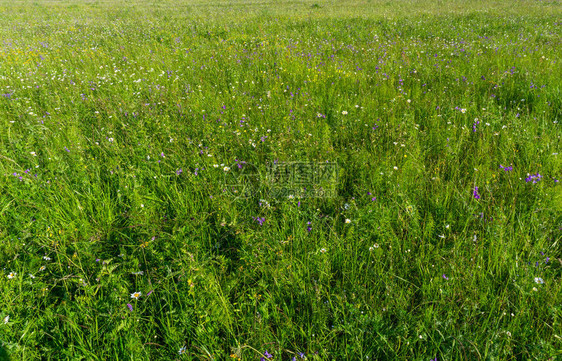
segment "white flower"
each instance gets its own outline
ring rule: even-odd
[[[323,248],[319,251],[322,253],[326,253],[328,251],[324,248]]]
[[[11,279],[16,278],[14,277],[18,274],[14,272],[10,272],[7,277],[9,278],[7,279]]]
[[[47,261],[51,260],[51,258],[47,256],[44,256],[43,259]]]
[[[180,355],[184,354],[186,351],[186,346],[184,346],[180,348],[178,352]]]
[[[346,111],[342,111],[342,115],[346,115],[349,113]]]
[[[351,223],[351,220],[350,219],[346,219],[345,222],[346,224]]]
[[[47,268],[45,266],[41,266],[39,269],[39,271],[43,271]]]
[[[36,153],[37,152],[30,152],[31,155],[36,156],[37,156]]]
[[[223,168],[224,172],[226,172],[230,171],[230,168],[226,166]]]
[[[6,324],[9,322],[10,317],[8,314],[4,319],[3,321],[5,325]]]
[[[109,142],[113,142],[114,140],[114,138],[108,138],[108,140]]]
[[[462,112],[460,113],[464,113],[462,114],[466,113],[467,110],[464,108],[463,107],[460,111]]]
[[[142,293],[138,291],[136,292],[135,292],[131,294],[131,298],[136,299],[141,298],[139,297],[143,294]]]

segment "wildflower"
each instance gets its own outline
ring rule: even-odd
[[[534,287],[531,289],[535,292],[536,292],[539,290],[535,287]]]
[[[527,176],[529,177],[525,178],[526,183],[531,182],[534,184],[538,182],[542,179],[542,176],[538,173],[533,175],[529,175]]]
[[[33,274],[29,274],[29,276],[31,279],[35,279],[36,278]]]
[[[449,280],[449,277],[448,277],[444,274],[442,275],[443,279],[448,280]]]
[[[478,193],[478,188],[479,187],[475,186],[473,192],[473,196],[475,199],[479,199],[481,198],[479,194]]]
[[[8,314],[4,319],[3,321],[5,325],[6,324],[9,322],[10,317]]]
[[[465,108],[462,108],[460,109],[461,113],[464,113],[462,114],[466,113],[467,110]]]
[[[230,171],[230,168],[227,166],[226,165],[223,169],[225,173],[226,172]]]
[[[138,292],[135,292],[131,294],[131,298],[138,299],[142,294],[143,293],[136,291]]]
[[[345,222],[347,224],[351,223],[351,220],[350,219],[346,219]]]
[[[544,284],[544,280],[543,279],[539,277],[535,277],[534,280],[535,283],[540,284]]]
[[[10,272],[7,277],[9,278],[7,279],[11,279],[16,278],[14,277],[18,274],[14,272]]]
[[[270,353],[269,354],[267,350],[266,352],[265,350],[264,355],[267,359],[269,359],[273,358],[273,354],[272,356]]]
[[[47,261],[50,261],[52,259],[50,257],[46,256],[44,256],[43,259]]]
[[[349,113],[346,111],[342,111],[342,115],[346,115]]]
[[[41,266],[39,269],[39,271],[43,271],[47,268],[45,266]]]
[[[180,348],[178,352],[180,355],[185,354],[186,352],[186,346],[184,346]]]
[[[133,312],[133,306],[131,304],[127,303],[127,307],[129,308],[130,312]]]
[[[323,248],[319,251],[322,253],[326,253],[328,251],[324,248]]]

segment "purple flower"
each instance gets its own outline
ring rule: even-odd
[[[476,125],[480,124],[480,123],[477,119],[473,124],[473,132],[476,132]]]
[[[448,280],[449,280],[449,277],[448,277],[444,274],[442,275],[443,279]]]
[[[533,175],[532,174],[528,176],[525,180],[527,183],[530,182],[532,182],[534,184],[538,182],[542,179],[542,176],[538,173]]]
[[[269,359],[273,358],[273,354],[272,356],[267,350],[264,352],[264,356],[268,359]]]
[[[153,292],[155,290],[152,290],[148,292],[146,296],[146,297],[150,296]]]
[[[510,166],[508,167],[503,167],[500,163],[500,169],[502,169],[507,172],[508,171],[512,171],[513,169],[514,168]]]
[[[481,198],[479,194],[478,193],[478,188],[479,187],[475,186],[473,192],[473,196],[475,199],[479,199]]]
[[[128,303],[127,306],[129,308],[130,312],[133,312],[133,306],[132,305]]]

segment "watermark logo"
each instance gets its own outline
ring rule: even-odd
[[[261,168],[248,162],[237,162],[228,167],[224,180],[225,189],[229,195],[243,199],[260,197],[261,198],[330,198],[336,196],[336,190],[339,179],[339,171],[337,163],[333,162],[273,162]]]

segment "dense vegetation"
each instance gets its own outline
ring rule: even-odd
[[[302,360],[554,360],[562,356],[562,190],[561,120],[562,106],[562,9],[558,1],[260,1],[54,1],[16,2],[0,0],[0,358],[12,360]],[[331,166],[326,178],[315,177]]]

